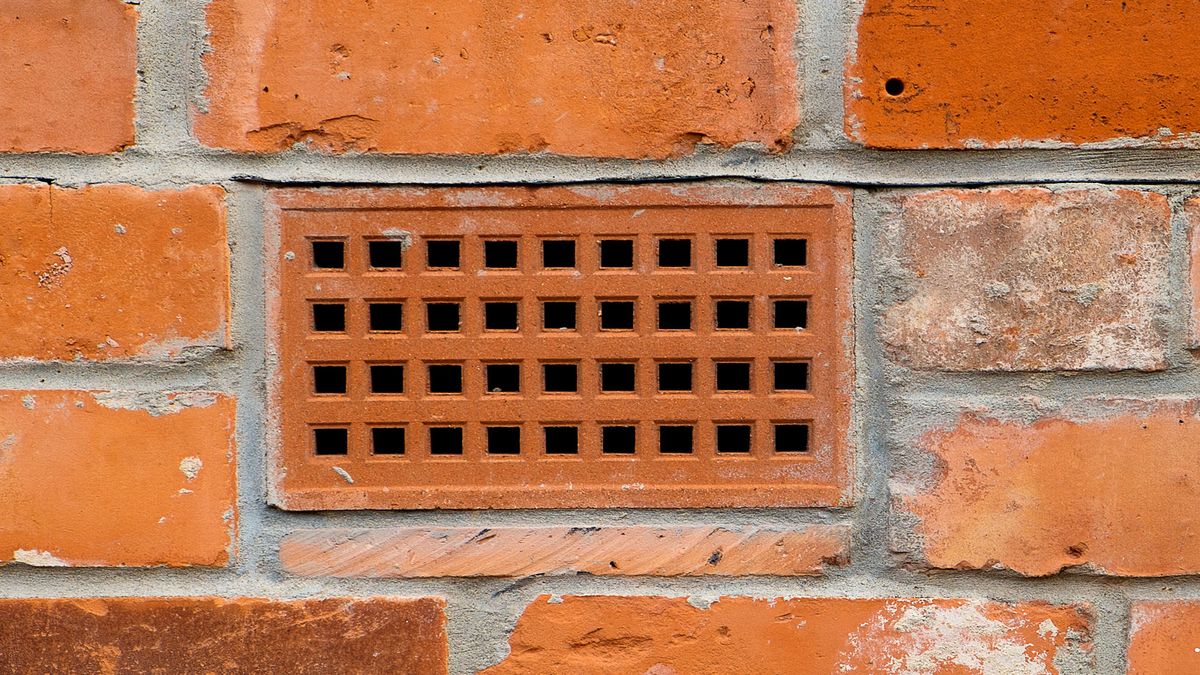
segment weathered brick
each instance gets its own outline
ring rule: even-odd
[[[921,552],[930,565],[941,568],[1006,568],[1028,575],[1049,575],[1071,565],[1099,573],[1134,577],[1200,573],[1200,487],[1192,477],[1200,458],[1200,403],[1167,400],[1151,401],[1092,400],[1078,403],[1098,410],[1088,418],[1044,417],[1032,423],[1000,421],[976,414],[964,415],[952,428],[930,431],[920,443],[938,467],[926,481],[915,475],[910,485],[895,485],[901,508],[914,516]]]
[[[286,673],[305,674],[344,673],[395,673],[430,675],[448,672],[443,600],[431,598],[335,598],[289,601],[249,598],[101,598],[0,600],[0,653],[7,673]]]
[[[542,596],[527,607],[510,639],[511,652],[504,661],[484,673],[590,673],[667,675],[673,673],[763,673],[826,674],[842,672],[969,673],[1057,673],[1057,662],[1091,663],[1090,612],[1086,608],[1029,602],[1016,604],[959,600],[888,599],[780,599],[722,598],[708,605],[682,598],[581,596],[556,597]]]
[[[1144,601],[1135,603],[1131,609],[1131,631],[1128,652],[1128,674],[1133,675],[1195,675],[1200,669],[1200,601]]]
[[[1171,209],[1164,195],[1123,189],[1096,188],[1055,191],[1034,187],[1026,189],[948,190],[901,194],[885,198],[882,256],[892,298],[883,317],[882,335],[891,359],[917,369],[1016,371],[1118,369],[1158,370],[1165,366],[1165,338],[1160,320],[1167,295]]]
[[[0,8],[0,152],[44,152],[105,153],[118,151],[133,143],[137,45],[136,29],[138,12],[133,4],[117,0],[6,0]]]
[[[41,390],[0,392],[0,542],[0,564],[11,561],[40,566],[78,566],[223,565],[228,561],[235,524],[236,487],[235,480],[234,400],[224,395],[206,392],[154,394]]]
[[[1194,198],[1186,201],[1184,205],[1184,214],[1189,225],[1189,235],[1190,265],[1189,276],[1191,284],[1192,302],[1190,322],[1190,346],[1194,348],[1200,347],[1200,198]]]
[[[600,2],[564,3],[553,0],[465,0],[452,6],[432,0],[403,3],[327,3],[314,0],[216,0],[208,8],[211,50],[204,61],[209,81],[204,109],[195,114],[195,134],[204,145],[254,152],[275,152],[300,143],[329,152],[470,153],[547,152],[575,156],[663,157],[690,152],[699,141],[722,146],[751,141],[773,150],[788,148],[798,116],[794,52],[796,4],[783,0],[636,4]]]
[[[0,185],[0,216],[7,225],[0,232],[0,296],[7,300],[0,304],[0,359],[71,360],[154,359],[171,358],[192,347],[228,348],[229,260],[222,189],[213,185],[176,190],[148,190],[128,185],[101,185],[69,190],[44,184]]]
[[[559,574],[690,576],[695,575],[819,575],[827,564],[844,565],[849,553],[849,527],[820,525],[794,531],[757,527],[577,527],[427,528],[312,530],[289,533],[281,542],[280,555],[284,568],[295,575],[355,577],[521,576]]]
[[[917,148],[1005,147],[1138,140],[1144,143],[1194,146],[1200,127],[1200,111],[1190,101],[1200,74],[1200,56],[1191,37],[1200,29],[1200,17],[1189,4],[1162,0],[1123,2],[1010,3],[1004,0],[867,0],[859,23],[857,51],[849,58],[845,91],[847,135],[872,147]]]

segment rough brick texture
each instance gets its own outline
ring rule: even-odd
[[[134,5],[120,0],[6,0],[0,8],[0,152],[42,152],[105,153],[119,151],[134,142],[134,91],[136,83],[137,36],[136,31],[138,13]]]
[[[1200,17],[1189,4],[1167,0],[1098,3],[1074,0],[1049,6],[1041,3],[1014,4],[1003,0],[867,0],[857,31],[857,49],[848,59],[846,89],[846,131],[850,137],[869,146],[893,148],[951,148],[1078,144],[1135,139],[1154,144],[1194,146],[1200,129],[1200,112],[1189,101],[1200,72],[1200,59],[1192,37],[1200,27]]]
[[[1170,206],[1163,195],[1122,189],[1099,188],[1064,190],[1006,189],[948,190],[901,194],[886,199],[889,210],[882,223],[884,244],[883,270],[895,300],[883,315],[882,337],[892,359],[918,369],[1006,371],[1160,369],[1165,365],[1166,340],[1161,323],[1169,273]]]
[[[849,528],[816,526],[806,529],[784,531],[765,528],[678,527],[668,528],[636,527],[440,528],[404,529],[316,530],[291,533],[282,540],[280,554],[283,567],[293,574],[314,576],[371,577],[501,576],[514,577],[561,574],[691,576],[702,575],[820,575],[825,565],[840,565],[847,561],[849,550]]]
[[[1131,638],[1128,657],[1130,675],[1192,675],[1200,670],[1200,601],[1162,601],[1154,602],[1142,601],[1134,604],[1131,610]]]
[[[797,12],[794,3],[781,0],[636,4],[599,2],[563,3],[556,0],[468,0],[450,5],[430,0],[408,3],[326,3],[313,0],[216,0],[207,10],[212,49],[205,59],[209,82],[204,109],[195,118],[195,133],[205,145],[255,152],[275,152],[302,143],[328,152],[373,151],[393,153],[476,153],[539,152],[584,156],[659,157],[688,153],[699,141],[726,146],[747,141],[775,150],[789,147],[798,112],[793,45]]]
[[[191,347],[228,348],[229,262],[222,188],[205,186],[174,190],[150,190],[128,185],[101,185],[71,190],[39,183],[0,186],[0,216],[7,225],[0,232],[0,296],[7,300],[0,304],[0,359],[71,360],[153,359],[172,358]]]
[[[38,566],[73,566],[224,565],[229,558],[235,524],[235,483],[234,400],[223,395],[205,392],[149,394],[41,390],[0,392],[0,549],[0,564],[11,561]]]
[[[1089,660],[1090,613],[1085,608],[1029,603],[1012,605],[956,600],[872,599],[778,599],[722,598],[708,606],[694,604],[683,598],[542,596],[527,607],[510,639],[511,654],[498,665],[482,672],[490,674],[565,672],[668,675],[674,673],[786,673],[822,675],[841,672],[900,673],[1054,673],[1056,659]]]
[[[1185,201],[1184,212],[1189,228],[1190,267],[1189,272],[1192,300],[1190,323],[1190,346],[1194,348],[1200,347],[1200,197]]]
[[[0,600],[0,653],[7,673],[293,673],[297,674],[350,673],[402,673],[414,675],[435,675],[446,672],[447,651],[442,601],[433,599],[335,598],[299,601],[280,601],[251,598],[104,598]]]

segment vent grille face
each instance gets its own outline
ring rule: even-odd
[[[268,238],[271,295],[269,324],[278,363],[271,379],[275,503],[293,509],[772,506],[837,504],[844,502],[851,385],[850,223],[848,195],[834,190],[773,186],[657,186],[648,187],[331,190],[283,190],[273,193]]]

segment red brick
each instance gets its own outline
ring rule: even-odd
[[[134,97],[137,63],[136,6],[121,0],[6,0],[0,8],[0,152],[42,152],[107,153],[121,150],[134,142]]]
[[[265,599],[200,597],[196,598],[100,598],[0,600],[0,650],[7,673],[286,673],[305,674],[344,673],[403,673],[407,675],[433,675],[447,672],[444,602],[438,599],[346,598],[282,601]]]
[[[0,216],[7,225],[0,233],[0,296],[9,300],[0,304],[0,359],[72,360],[155,359],[176,357],[189,347],[228,348],[229,260],[222,189],[213,185],[175,190],[148,190],[128,185],[100,185],[73,190],[41,184],[0,185]]]
[[[698,0],[687,3],[563,3],[556,0],[467,0],[451,4],[431,0],[403,3],[330,3],[313,0],[216,0],[207,10],[212,51],[204,59],[209,81],[204,108],[195,115],[195,134],[204,145],[254,152],[276,152],[300,143],[329,152],[368,151],[403,153],[486,154],[541,151],[575,156],[660,157],[687,154],[700,142],[726,146],[748,141],[775,150],[789,148],[798,117],[794,51],[796,4],[783,0]]]
[[[280,555],[284,568],[292,574],[312,576],[362,577],[521,576],[556,574],[688,576],[705,575],[820,575],[827,564],[843,565],[848,558],[850,530],[844,526],[815,526],[794,531],[754,527],[587,527],[423,528],[312,530],[289,533],[281,542]]]
[[[540,597],[527,607],[510,638],[511,654],[498,665],[483,672],[493,675],[513,673],[587,673],[668,675],[678,673],[781,673],[825,675],[838,672],[894,673],[1053,673],[1058,662],[1070,660],[1085,665],[1091,663],[1090,612],[1086,608],[1033,602],[1014,604],[959,600],[882,599],[779,599],[723,598],[707,606],[683,598],[578,596]]]
[[[1191,102],[1195,84],[1200,78],[1200,53],[1193,37],[1200,29],[1200,17],[1188,3],[1159,0],[1128,2],[1011,3],[1005,0],[867,0],[857,31],[857,50],[848,61],[845,94],[847,135],[869,146],[891,148],[1011,147],[1044,144],[1078,144],[1139,139],[1145,144],[1194,146],[1200,129],[1200,112]],[[901,94],[889,93],[887,83],[893,77],[905,83]]]
[[[1195,675],[1200,669],[1200,602],[1192,601],[1135,602],[1131,609],[1131,634],[1128,652],[1128,674],[1133,675]]]
[[[154,394],[41,390],[0,392],[0,548],[0,563],[12,561],[41,566],[78,566],[223,565],[228,561],[235,528],[236,484],[235,480],[234,399],[210,392]]]
[[[1200,573],[1200,487],[1193,478],[1200,460],[1200,405],[1193,401],[1092,401],[1083,403],[1100,411],[1087,420],[1047,416],[1030,424],[1000,421],[973,414],[963,416],[952,428],[931,431],[920,443],[936,462],[935,476],[913,478],[913,485],[897,486],[902,508],[914,516],[924,558],[934,567],[967,569],[1004,567],[1027,575],[1048,575],[1073,565],[1098,573],[1136,577]]]
[[[918,369],[1003,371],[1157,369],[1165,368],[1165,342],[1159,309],[1167,300],[1171,208],[1162,194],[1107,188],[1062,190],[1006,189],[948,190],[892,195],[885,200],[883,259],[897,261],[883,273],[892,275],[893,294],[901,296],[885,310],[882,333],[889,355],[899,363]]]

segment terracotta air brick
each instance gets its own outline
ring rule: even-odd
[[[896,482],[897,506],[916,520],[913,526],[920,553],[932,567],[961,569],[1006,568],[1030,576],[1048,575],[1075,565],[1096,573],[1129,576],[1162,576],[1200,573],[1200,488],[1192,478],[1200,456],[1196,439],[1200,424],[1197,402],[1168,400],[1148,401],[1094,400],[1078,403],[1100,411],[1085,418],[1044,417],[1031,423],[999,421],[982,414],[965,414],[952,427],[928,432],[919,443],[937,465],[931,474]]]
[[[0,185],[0,217],[8,225],[0,231],[0,298],[0,358],[67,361],[128,359],[149,360],[179,357],[187,348],[229,348],[229,254],[226,240],[224,190],[213,185],[173,190],[148,190],[129,185],[96,185],[75,190],[42,184]]]
[[[1200,127],[1200,113],[1190,100],[1200,74],[1200,54],[1192,37],[1200,28],[1200,17],[1189,4],[1162,0],[1119,2],[1010,3],[1005,0],[867,0],[857,31],[857,49],[848,59],[845,92],[847,136],[874,148],[984,148],[1139,141],[1145,144],[1194,146]]]
[[[947,190],[895,194],[883,198],[881,269],[891,296],[883,316],[881,334],[891,359],[912,368],[957,371],[1158,370],[1165,368],[1166,340],[1160,311],[1167,304],[1171,208],[1164,195],[1125,189],[1100,188],[1059,190],[998,188],[985,190]]]
[[[850,530],[844,526],[816,526],[792,531],[758,527],[563,527],[312,530],[289,533],[281,542],[280,555],[284,569],[293,574],[311,576],[362,577],[523,576],[570,573],[667,576],[820,575],[826,565],[843,565],[848,559]]]
[[[482,672],[491,675],[580,672],[619,675],[691,673],[781,673],[823,675],[842,672],[885,673],[1053,673],[1060,660],[1091,664],[1091,610],[1081,606],[1054,606],[1038,602],[1008,603],[960,600],[808,598],[802,599],[724,597],[710,604],[683,598],[581,596],[541,596],[526,608],[510,638],[510,654],[499,664]]]
[[[327,673],[403,673],[407,675],[437,675],[447,673],[447,650],[443,600],[431,598],[332,598],[290,601],[250,598],[179,597],[143,598],[12,599],[0,601],[0,652],[6,672],[23,673],[280,673],[317,675]]]
[[[137,9],[133,4],[119,0],[6,0],[0,8],[0,152],[45,152],[106,153],[119,151],[134,142],[134,97],[137,63]]]
[[[1133,603],[1130,620],[1131,630],[1127,657],[1129,675],[1192,675],[1200,670],[1200,602],[1179,600],[1175,601],[1144,601]]]
[[[789,148],[798,119],[794,43],[797,19],[795,3],[783,0],[702,0],[686,3],[561,2],[557,0],[466,0],[451,4],[431,0],[403,3],[331,3],[314,0],[217,0],[208,9],[211,51],[204,58],[209,84],[204,111],[195,112],[195,134],[204,145],[251,152],[278,152],[299,143],[328,152],[364,151],[394,153],[484,154],[539,152],[579,156],[662,158],[691,152],[698,142],[727,146],[748,141],[775,151]]]
[[[236,487],[235,482],[234,399],[211,392],[136,394],[119,392],[38,390],[0,392],[0,537],[0,564],[10,561],[38,566],[223,566],[229,558],[235,524]]]

